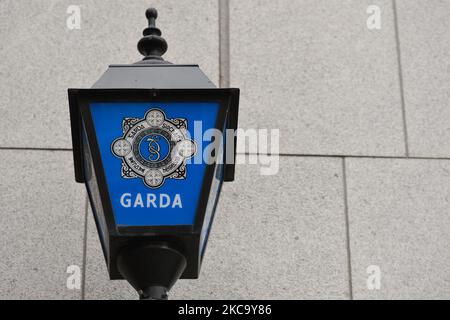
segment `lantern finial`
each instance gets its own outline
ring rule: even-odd
[[[138,43],[138,49],[140,53],[144,56],[142,63],[166,63],[162,57],[162,56],[167,50],[168,46],[166,40],[160,35],[162,34],[160,29],[156,27],[156,21],[158,14],[157,10],[154,8],[150,8],[146,10],[146,15],[148,22],[148,27],[143,30],[143,37]]]

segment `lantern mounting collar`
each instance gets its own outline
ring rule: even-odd
[[[148,27],[143,30],[143,38],[139,41],[137,46],[138,50],[144,57],[142,61],[138,62],[138,64],[170,64],[161,57],[168,50],[168,45],[165,39],[161,36],[162,34],[160,29],[156,27],[156,20],[158,16],[158,11],[154,8],[150,8],[146,10],[146,17],[148,21]]]

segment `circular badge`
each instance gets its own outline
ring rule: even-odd
[[[150,126],[155,127],[161,126],[164,122],[165,118],[165,116],[163,112],[157,109],[156,109],[149,111],[146,115],[146,120]]]
[[[140,140],[139,145],[139,154],[145,159],[151,162],[158,162],[162,161],[168,157],[170,153],[170,147],[171,149],[170,143],[167,138],[163,135],[159,133],[150,133],[145,136]]]
[[[187,120],[182,118],[168,119],[165,114],[161,109],[150,109],[143,119],[135,118],[124,118],[122,125],[124,135],[113,142],[111,146],[112,153],[117,157],[122,158],[122,169],[121,174],[123,178],[135,178],[140,177],[147,186],[151,188],[159,188],[167,178],[178,179],[186,179],[186,160],[195,155],[197,148],[195,142],[187,137]]]
[[[156,187],[160,186],[163,182],[164,181],[164,177],[162,173],[158,170],[149,170],[146,174],[144,178],[145,179],[145,183],[151,187]]]
[[[122,157],[126,156],[127,154],[131,152],[131,145],[127,140],[123,139],[120,139],[113,143],[113,151],[117,156]]]

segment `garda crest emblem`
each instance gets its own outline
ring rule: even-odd
[[[112,153],[117,157],[122,159],[121,176],[126,179],[131,178],[141,178],[148,187],[153,188],[159,188],[167,178],[178,179],[186,179],[186,160],[195,155],[197,147],[194,141],[188,138],[187,123],[187,119],[181,118],[167,119],[165,113],[159,109],[155,108],[149,110],[143,119],[137,118],[123,118],[122,125],[123,136],[115,140],[111,146]]]

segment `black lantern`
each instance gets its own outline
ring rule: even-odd
[[[139,292],[141,299],[166,299],[168,291],[179,278],[194,279],[198,277],[203,256],[223,181],[233,181],[234,175],[235,147],[239,98],[239,89],[217,89],[197,65],[176,65],[163,60],[162,55],[167,51],[167,44],[155,24],[157,13],[155,9],[148,9],[146,13],[149,25],[143,32],[144,37],[138,42],[138,49],[144,56],[143,60],[131,65],[111,65],[91,89],[69,89],[69,100],[76,181],[86,185],[111,280],[126,279]]]

